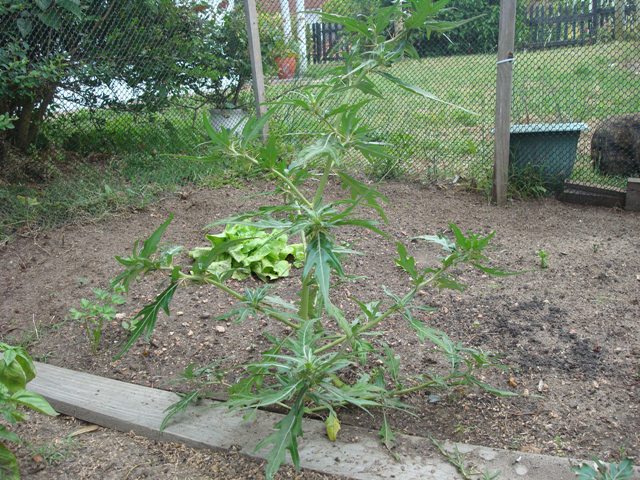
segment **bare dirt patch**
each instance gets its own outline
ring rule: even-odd
[[[380,187],[390,199],[388,231],[406,243],[419,262],[435,262],[441,252],[435,247],[410,238],[445,230],[449,221],[478,232],[498,231],[488,255],[498,267],[525,272],[516,277],[488,278],[471,271],[460,271],[461,279],[470,286],[465,292],[425,291],[424,301],[439,308],[422,319],[447,332],[452,338],[502,355],[511,372],[487,372],[487,381],[523,395],[514,399],[500,399],[478,391],[422,392],[405,399],[415,407],[415,416],[396,414],[392,419],[393,427],[404,432],[504,448],[589,458],[594,455],[613,460],[621,455],[640,457],[640,214],[622,211],[562,204],[552,199],[514,203],[503,209],[487,205],[482,197],[464,191],[422,187],[418,184],[389,182]],[[189,192],[131,215],[81,227],[62,228],[35,239],[22,239],[2,249],[0,258],[5,268],[0,272],[2,340],[30,340],[29,349],[40,361],[167,390],[181,388],[172,382],[188,363],[207,364],[216,361],[226,368],[251,358],[268,345],[261,334],[278,331],[282,327],[253,318],[242,325],[224,324],[224,333],[215,329],[222,324],[213,320],[233,303],[210,288],[192,287],[177,292],[169,319],[163,316],[150,343],[141,342],[119,362],[112,359],[126,335],[116,322],[107,329],[101,351],[94,356],[79,324],[64,320],[82,297],[91,298],[91,287],[103,287],[119,271],[113,256],[128,253],[135,239],[145,237],[173,211],[176,217],[167,234],[167,241],[192,247],[204,244],[202,228],[209,222],[277,199],[257,195],[271,189],[271,185],[260,182],[240,189]],[[356,231],[346,231],[340,239],[366,255],[349,258],[347,272],[368,278],[341,286],[339,296],[349,313],[349,296],[368,301],[382,297],[381,285],[401,293],[408,281],[394,265],[394,241]],[[402,359],[404,372],[417,372],[436,361],[430,348],[421,344],[400,317],[388,323],[384,340],[395,348]],[[151,279],[132,288],[132,294],[121,310],[129,318],[158,291],[158,281]],[[294,300],[297,274],[272,284],[279,294]],[[358,412],[344,412],[343,420],[375,425],[375,420]],[[542,248],[549,254],[549,268],[541,270],[536,252]]]

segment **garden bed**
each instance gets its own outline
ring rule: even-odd
[[[434,246],[410,238],[445,230],[449,221],[478,232],[498,231],[487,253],[497,267],[524,272],[519,277],[491,278],[470,270],[460,271],[462,281],[470,286],[465,292],[425,291],[424,302],[439,308],[422,320],[447,332],[454,340],[501,354],[510,371],[485,371],[486,381],[522,395],[504,400],[476,390],[416,393],[404,399],[415,408],[415,417],[394,412],[389,420],[397,431],[503,448],[588,458],[595,455],[607,459],[640,456],[640,240],[640,216],[629,212],[565,205],[551,199],[515,203],[506,208],[490,207],[482,197],[457,189],[436,189],[408,183],[384,183],[380,189],[390,198],[388,231],[410,245],[410,251],[423,265],[435,263],[442,253]],[[202,228],[212,221],[277,200],[257,195],[273,187],[259,182],[243,188],[187,192],[140,212],[94,224],[59,229],[33,239],[25,237],[3,248],[0,257],[5,267],[0,274],[3,299],[0,309],[2,340],[28,343],[29,351],[40,361],[144,385],[174,390],[185,388],[174,381],[189,362],[204,365],[214,362],[226,369],[252,358],[268,346],[261,334],[284,327],[253,318],[240,325],[213,320],[232,305],[232,301],[210,288],[192,286],[177,292],[170,317],[162,316],[150,343],[140,341],[123,359],[113,361],[126,334],[116,321],[106,329],[100,351],[94,355],[79,323],[67,319],[69,309],[77,306],[81,298],[92,298],[91,288],[104,287],[120,270],[112,257],[129,253],[135,239],[145,237],[172,212],[176,214],[165,240],[190,247],[205,245]],[[340,239],[366,255],[350,257],[346,262],[346,273],[368,277],[341,285],[338,296],[348,312],[356,313],[349,303],[350,296],[367,301],[382,298],[382,284],[399,293],[408,287],[406,276],[394,264],[395,242],[358,231],[346,231]],[[388,323],[384,339],[401,356],[404,372],[417,372],[437,361],[428,346],[421,345],[407,323],[399,317]],[[157,293],[157,282],[147,281],[133,286],[127,303],[120,308],[128,320]],[[272,283],[275,291],[291,300],[299,274],[294,271],[292,277]],[[340,413],[342,421],[380,427],[376,419],[357,411]],[[548,253],[549,268],[541,270],[538,250]]]

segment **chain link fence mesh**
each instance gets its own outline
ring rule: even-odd
[[[510,185],[513,189],[532,195],[562,190],[566,181],[576,185],[590,185],[623,190],[627,177],[640,174],[640,135],[637,115],[640,110],[640,37],[637,6],[634,0],[520,1],[517,10],[513,97]],[[428,181],[449,178],[466,178],[484,190],[490,187],[492,175],[496,85],[496,59],[499,13],[499,2],[491,0],[453,0],[445,17],[452,20],[478,17],[453,32],[415,40],[421,58],[404,60],[393,67],[393,74],[461,108],[418,98],[391,86],[384,100],[377,100],[364,115],[378,130],[381,138],[391,143],[397,160],[389,164],[369,166],[357,163],[356,168],[368,169],[373,175],[412,177]],[[338,25],[322,23],[314,10],[353,16],[366,16],[374,9],[384,5],[385,0],[272,1],[258,2],[262,20],[276,25],[262,41],[264,61],[271,76],[267,81],[267,96],[272,100],[296,85],[309,84],[330,75],[332,66],[340,61],[341,33]],[[297,65],[278,68],[279,58],[287,50],[298,55]],[[298,128],[302,118],[291,116],[283,122],[291,128]],[[615,144],[624,134],[635,138]],[[300,42],[302,29],[306,32],[305,40]]]
[[[39,148],[49,145],[83,154],[94,152],[146,151],[175,152],[190,151],[205,139],[202,127],[202,113],[241,105],[250,110],[252,103],[251,93],[247,91],[251,76],[242,2],[177,0],[5,0],[0,3],[0,115],[12,119],[14,128],[4,132],[6,142],[25,150],[34,143]]]
[[[593,186],[613,190],[625,190],[628,177],[640,175],[640,34],[637,2],[626,0],[581,0],[569,2],[530,3],[525,11],[527,35],[516,45],[512,113],[512,182],[528,183],[535,179],[549,190],[558,191]]]
[[[193,151],[205,138],[201,122],[202,114],[224,109],[221,122],[236,122],[234,107],[252,110],[249,60],[242,2],[227,0],[192,1],[128,0],[6,0],[0,4],[0,119],[13,117],[14,130],[4,130],[5,142],[21,147],[53,145],[85,154],[98,151],[154,150],[160,152]],[[627,177],[639,174],[640,47],[638,0],[527,0],[518,3],[513,94],[512,185],[556,190],[567,180],[576,183],[623,189]],[[380,165],[353,164],[373,176],[418,178],[427,181],[456,178],[470,180],[483,189],[490,186],[492,174],[499,2],[495,0],[452,0],[446,19],[476,18],[451,33],[414,40],[420,58],[404,60],[393,67],[392,74],[439,97],[445,104],[421,99],[377,80],[387,97],[368,106],[364,116],[383,140],[392,143],[395,161]],[[391,0],[257,0],[267,99],[274,100],[294,87],[323,80],[341,60],[341,31],[338,25],[322,23],[318,11],[364,17]],[[279,117],[272,127],[287,132],[304,126],[305,119],[292,114]]]
[[[353,159],[354,167],[378,177],[410,177],[430,180],[447,178],[490,179],[493,151],[493,128],[495,105],[496,59],[499,5],[491,5],[487,11],[487,3],[466,1],[464,10],[459,8],[447,13],[445,17],[454,20],[486,13],[471,30],[467,24],[458,31],[443,35],[414,39],[419,58],[404,60],[393,66],[390,73],[439,97],[443,103],[420,98],[396,87],[379,78],[374,80],[386,98],[376,100],[362,113],[369,125],[375,128],[381,140],[392,144],[394,160],[378,165],[370,165]],[[303,2],[258,2],[261,19],[278,23],[277,32],[284,32],[283,38],[261,38],[264,65],[279,63],[281,48],[272,46],[284,43],[297,55],[297,64],[294,76],[281,69],[265,68],[273,74],[267,81],[267,98],[274,99],[295,86],[321,81],[329,75],[340,60],[340,49],[349,47],[342,43],[340,25],[322,22],[314,9],[341,15],[366,17],[374,9],[384,6],[386,0],[333,0],[302,3]],[[283,122],[293,128],[299,128],[302,118],[292,115]],[[299,42],[300,22],[305,24],[306,42]]]

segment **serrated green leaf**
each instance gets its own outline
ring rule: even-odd
[[[330,284],[330,273],[333,269],[341,278],[344,274],[341,263],[334,251],[333,244],[325,234],[321,232],[308,242],[306,254],[306,261],[304,267],[303,274],[304,278],[313,273],[318,288],[325,306],[329,306],[331,304],[329,296]]]
[[[403,269],[415,281],[419,276],[416,266],[415,257],[408,255],[405,245],[400,242],[397,242],[396,245],[398,256],[395,261],[396,265]]]
[[[165,409],[164,411],[166,414],[161,423],[160,427],[160,431],[164,431],[167,427],[175,415],[185,411],[189,406],[196,403],[200,397],[200,392],[197,390],[193,391],[178,395],[180,395],[180,399]]]
[[[147,305],[141,309],[131,322],[135,326],[130,336],[121,350],[115,357],[115,359],[121,358],[134,344],[143,333],[149,339],[155,327],[160,310],[162,310],[169,316],[169,306],[178,284],[172,282],[163,292],[159,294],[151,304]]]
[[[363,35],[367,35],[369,31],[367,23],[363,21],[358,20],[348,16],[341,15],[324,12],[316,12],[325,22],[330,23],[334,23],[339,24],[343,26],[345,30],[356,33],[359,33]]]
[[[390,451],[395,447],[396,443],[396,438],[394,433],[390,427],[388,422],[386,413],[383,413],[383,423],[379,432],[380,438],[384,446]]]
[[[412,237],[412,239],[420,239],[425,240],[429,242],[434,243],[441,245],[444,250],[449,253],[455,251],[456,245],[455,243],[450,241],[447,237],[441,234],[436,235],[427,235]]]
[[[318,139],[312,144],[302,149],[299,153],[294,161],[290,164],[289,169],[293,170],[297,168],[306,168],[313,159],[320,157],[326,157],[335,161],[339,160],[339,152],[340,148],[333,136],[327,135]]]
[[[289,451],[291,457],[295,467],[300,468],[298,449],[297,438],[302,436],[302,420],[304,412],[304,395],[306,390],[302,390],[298,395],[296,400],[287,415],[275,425],[275,431],[267,437],[258,443],[255,450],[256,452],[272,445],[272,447],[267,456],[267,463],[265,474],[267,480],[272,480],[275,474],[285,460],[286,451]]]
[[[432,100],[461,110],[473,115],[477,115],[477,113],[456,104],[443,100],[431,93],[418,86],[410,84],[399,78],[392,75],[387,72],[379,71],[377,74],[398,86],[402,89],[420,96],[426,99]]]
[[[251,142],[257,138],[262,132],[265,126],[274,112],[275,111],[270,109],[259,117],[252,116],[245,124],[242,131],[242,136],[243,144],[247,144]]]
[[[145,258],[149,258],[152,254],[156,252],[160,241],[164,233],[169,225],[173,219],[174,216],[172,212],[166,221],[161,224],[143,243],[143,247],[138,256]]]

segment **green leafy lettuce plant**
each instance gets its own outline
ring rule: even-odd
[[[175,291],[189,284],[212,285],[238,301],[227,315],[241,321],[263,317],[288,327],[281,336],[265,335],[271,346],[250,364],[239,365],[232,375],[238,380],[229,387],[226,407],[251,412],[274,405],[287,411],[269,436],[260,441],[258,449],[268,449],[266,475],[270,480],[289,454],[295,466],[299,466],[298,439],[303,433],[303,415],[308,414],[325,417],[329,439],[335,439],[339,428],[342,408],[382,409],[384,421],[380,433],[383,443],[392,450],[395,438],[386,412],[392,409],[408,409],[402,398],[418,391],[456,387],[477,387],[501,395],[514,395],[485,384],[477,374],[479,370],[497,365],[492,356],[480,350],[465,346],[425,322],[424,313],[434,309],[421,303],[421,292],[429,288],[465,289],[451,274],[465,264],[493,276],[506,273],[489,266],[484,251],[493,236],[468,233],[450,224],[451,236],[425,237],[443,247],[443,257],[437,265],[420,267],[405,245],[398,241],[396,264],[406,277],[406,288],[396,291],[382,286],[382,299],[368,302],[353,298],[358,315],[349,314],[333,300],[337,283],[348,279],[343,258],[353,252],[341,246],[338,237],[341,228],[357,228],[389,238],[384,229],[386,196],[350,175],[343,166],[345,156],[356,155],[373,163],[392,158],[387,146],[363,120],[363,109],[389,88],[399,88],[413,93],[423,100],[439,100],[430,93],[389,73],[389,66],[406,56],[417,56],[411,40],[415,34],[446,31],[462,23],[440,21],[436,17],[447,1],[411,0],[381,8],[365,19],[322,13],[323,21],[341,24],[351,46],[342,65],[334,69],[331,77],[285,95],[260,119],[250,119],[239,136],[227,130],[216,131],[204,120],[211,140],[211,161],[222,157],[245,164],[274,181],[274,194],[285,199],[280,205],[268,206],[218,221],[216,225],[236,225],[265,232],[267,243],[274,233],[300,238],[305,254],[297,296],[285,299],[272,293],[268,285],[238,291],[226,282],[237,270],[231,265],[227,270],[213,265],[224,254],[230,254],[247,239],[217,237],[208,250],[197,250],[190,265],[180,265],[173,256],[157,249],[171,217],[140,245],[136,243],[130,256],[117,258],[124,268],[112,283],[127,290],[138,277],[155,271],[166,275],[163,291],[133,319],[135,326],[119,355],[123,355],[142,337],[151,337],[162,310],[168,314]],[[437,351],[444,359],[439,366],[410,376],[403,374],[398,356],[380,339],[386,329],[399,320],[408,323],[425,347]],[[261,130],[272,114],[282,108],[313,121],[312,131],[292,132],[291,138],[299,139],[293,154],[288,154],[274,136],[260,143]],[[340,184],[345,194],[338,199],[328,199],[325,193],[331,177]],[[364,212],[375,212],[376,218],[367,218]],[[390,24],[404,26],[400,29],[390,30]]]
[[[207,271],[215,275],[221,275],[228,271],[234,270],[231,277],[237,280],[244,280],[253,273],[262,280],[266,281],[288,276],[292,265],[288,259],[292,259],[294,267],[301,268],[304,257],[304,248],[302,244],[288,244],[288,236],[281,231],[275,229],[269,233],[257,227],[250,225],[233,224],[227,225],[222,233],[207,235],[207,239],[211,242],[212,247],[198,247],[188,253],[194,260],[205,256],[218,246],[227,244],[231,242],[239,242],[233,247],[222,253],[208,265]]]
[[[27,408],[44,414],[53,416],[58,415],[44,398],[37,394],[26,390],[27,384],[36,376],[35,367],[31,358],[24,349],[0,342],[0,416],[11,425],[25,419],[25,415],[21,412],[21,408]],[[21,441],[19,436],[10,430],[4,425],[0,424],[0,478],[9,480],[20,479],[20,474],[16,457],[8,447],[10,443],[17,444]]]

